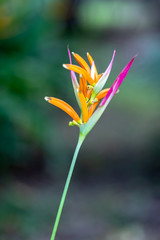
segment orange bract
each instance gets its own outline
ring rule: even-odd
[[[79,91],[78,94],[81,104],[82,108],[83,121],[85,124],[88,120],[88,109],[87,105],[86,100],[82,92]]]
[[[92,67],[92,64],[94,61],[90,54],[88,53],[87,52],[87,57],[90,64]]]
[[[90,118],[91,117],[93,113],[100,101],[95,102],[93,105],[92,104],[88,111],[88,117]]]
[[[96,98],[99,100],[105,97],[109,90],[109,88],[103,90],[98,94],[97,94]]]
[[[90,64],[92,67],[92,65],[94,62],[94,60],[93,59],[89,53],[87,53],[87,57]],[[94,63],[95,71],[96,79],[95,80],[97,83],[98,79],[98,74],[97,69]]]
[[[80,120],[80,117],[78,115],[70,105],[63,101],[57,98],[51,97],[45,97],[45,101],[46,100],[50,103],[58,107],[64,111],[69,115],[77,122],[81,121]]]
[[[87,82],[85,78],[84,78],[82,74],[79,76],[79,87],[80,93],[81,91],[86,99],[87,96]]]
[[[90,90],[87,90],[87,98],[89,99],[90,98],[92,93],[92,89],[88,89]]]
[[[94,80],[93,80],[88,72],[84,69],[78,66],[70,64],[63,64],[63,68],[64,67],[69,70],[71,70],[79,74],[82,74],[86,79],[89,83],[89,84],[93,85],[94,84]]]
[[[73,55],[76,60],[80,65],[82,68],[83,68],[90,74],[91,71],[90,68],[86,62],[81,56],[77,54],[72,52]]]

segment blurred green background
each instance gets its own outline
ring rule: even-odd
[[[44,96],[53,96],[65,100],[78,111],[78,107],[75,99],[69,72],[62,68],[62,63],[68,63],[67,47],[69,43],[70,50],[80,54],[85,60],[87,51],[94,57],[99,73],[104,71],[109,63],[114,49],[118,50],[108,82],[109,87],[118,74],[134,55],[139,53],[128,75],[120,89],[120,93],[114,97],[100,120],[85,141],[80,152],[61,220],[56,239],[93,240],[159,240],[160,232],[160,125],[160,96],[159,92],[160,84],[160,17],[159,13],[160,1],[156,0],[127,1],[123,0],[34,0],[23,1],[19,0],[0,0],[0,6],[0,240],[46,240],[50,238],[54,220],[69,167],[78,136],[78,129],[67,126],[71,118],[60,110],[44,101]]]

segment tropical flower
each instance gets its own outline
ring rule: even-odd
[[[45,100],[54,105],[58,107],[70,115],[73,121],[68,123],[70,126],[77,125],[80,129],[79,137],[78,141],[73,157],[64,189],[58,210],[56,218],[51,237],[51,240],[55,239],[56,234],[59,222],[67,193],[76,161],[80,148],[85,138],[90,131],[96,123],[113,97],[118,91],[120,86],[127,74],[135,58],[135,57],[128,63],[118,76],[110,88],[103,89],[104,86],[109,76],[112,66],[115,55],[115,50],[110,63],[108,67],[104,73],[98,74],[97,69],[95,63],[93,59],[89,53],[87,53],[89,64],[80,56],[76,53],[72,53],[74,57],[80,66],[72,64],[71,55],[68,47],[68,52],[69,56],[70,64],[63,64],[63,67],[71,71],[71,77],[74,90],[77,101],[81,111],[80,117],[71,106],[65,102],[57,98],[51,97],[45,97]],[[78,81],[75,73],[79,73],[79,81]]]
[[[70,70],[72,82],[76,98],[81,111],[80,117],[73,108],[67,103],[57,98],[51,97],[45,97],[45,100],[54,105],[58,107],[64,111],[69,115],[70,115],[73,120],[72,122],[69,122],[69,126],[76,125],[80,127],[80,132],[86,136],[93,127],[100,117],[104,111],[108,104],[112,98],[119,90],[120,86],[127,74],[133,62],[135,57],[128,63],[118,76],[110,88],[103,89],[104,86],[108,78],[111,71],[112,66],[116,51],[114,51],[111,61],[108,67],[104,73],[98,74],[97,68],[93,59],[89,53],[87,53],[87,56],[89,64],[79,55],[73,52],[72,53],[75,59],[80,66],[72,64],[71,55],[69,48],[68,47],[68,52],[69,56],[70,64],[63,64],[63,67]],[[78,81],[75,73],[79,74],[79,81]]]

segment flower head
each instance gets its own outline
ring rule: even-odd
[[[51,97],[45,97],[45,100],[54,105],[58,107],[64,111],[74,120],[68,124],[71,126],[76,125],[80,127],[80,132],[86,136],[93,127],[100,117],[104,111],[110,101],[113,97],[119,90],[120,86],[127,74],[136,56],[128,63],[118,76],[110,88],[103,89],[104,86],[108,78],[111,71],[112,66],[116,51],[114,51],[111,61],[108,67],[104,73],[98,74],[97,68],[93,59],[89,53],[87,53],[87,56],[89,64],[79,55],[73,52],[72,51],[73,56],[79,65],[72,65],[71,54],[68,47],[68,52],[69,56],[70,64],[63,64],[63,67],[70,70],[72,82],[76,98],[81,111],[80,117],[70,105],[63,101],[57,98]],[[79,76],[79,81],[77,81],[76,72]]]

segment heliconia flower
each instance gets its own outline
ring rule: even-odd
[[[78,141],[73,157],[61,199],[56,218],[51,237],[51,240],[55,240],[56,233],[63,208],[66,196],[69,186],[74,168],[78,154],[78,153],[83,142],[88,133],[89,133],[99,119],[103,113],[105,109],[115,94],[119,92],[119,88],[126,76],[136,56],[128,63],[118,76],[110,88],[102,89],[106,83],[111,71],[116,51],[113,52],[113,55],[109,65],[104,73],[99,74],[96,67],[95,62],[89,53],[87,53],[87,56],[89,64],[79,55],[73,52],[72,54],[79,65],[72,65],[71,54],[68,47],[68,51],[70,64],[63,64],[63,67],[70,70],[72,82],[76,98],[81,111],[80,117],[76,112],[69,104],[57,98],[53,97],[45,97],[45,100],[61,109],[67,113],[73,120],[72,122],[69,122],[69,126],[78,126],[80,130],[79,135]],[[77,81],[76,74],[79,74],[79,81]]]
[[[136,56],[130,61],[118,76],[113,84],[111,88],[103,89],[104,86],[108,78],[111,71],[116,51],[114,51],[111,61],[108,67],[104,73],[98,74],[97,68],[93,59],[89,53],[87,53],[87,57],[89,62],[89,64],[79,55],[73,52],[72,53],[75,59],[80,66],[72,64],[71,55],[68,47],[68,52],[69,56],[70,64],[63,64],[63,67],[71,71],[71,77],[74,90],[77,101],[81,111],[81,115],[80,117],[70,105],[63,101],[59,99],[52,97],[45,97],[45,100],[54,105],[58,107],[64,111],[74,120],[68,124],[71,126],[76,125],[80,127],[80,133],[86,136],[93,127],[98,120],[113,97],[119,90],[120,86],[127,74]],[[75,73],[79,74],[79,83],[78,81]]]

